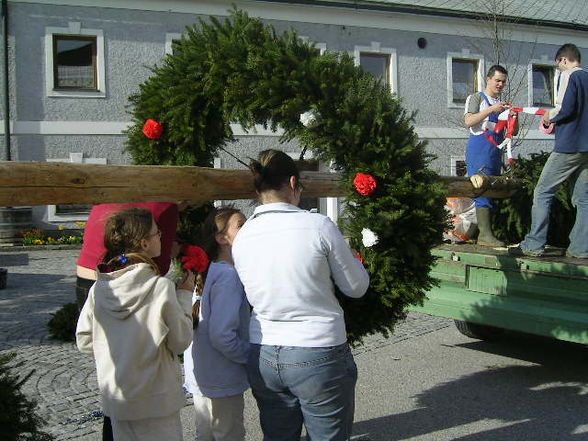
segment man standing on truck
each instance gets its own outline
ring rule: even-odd
[[[465,105],[464,119],[465,125],[470,130],[470,135],[466,149],[466,162],[468,177],[477,174],[483,174],[496,176],[501,174],[502,162],[502,152],[497,146],[504,140],[504,129],[497,133],[495,130],[499,114],[510,107],[508,103],[500,101],[499,97],[506,85],[508,73],[506,69],[499,65],[493,65],[489,70],[486,77],[486,90],[468,96]],[[477,245],[496,247],[504,246],[503,242],[494,237],[491,227],[491,209],[493,208],[492,199],[487,197],[479,197],[475,199],[476,214],[479,231]]]
[[[581,68],[581,53],[575,44],[568,43],[560,47],[554,56],[558,67],[561,71],[555,107],[543,116],[543,124],[547,126],[551,123],[555,124],[555,146],[543,169],[534,191],[531,229],[519,246],[508,250],[515,254],[522,254],[530,256],[542,256],[547,239],[551,204],[558,187],[569,178],[573,189],[572,204],[577,210],[575,222],[570,234],[570,244],[566,253],[569,257],[588,258],[588,108],[588,73]]]

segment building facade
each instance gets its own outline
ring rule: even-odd
[[[379,1],[284,1],[102,0],[98,4],[89,0],[3,0],[4,11],[2,26],[7,29],[7,56],[0,69],[3,94],[9,96],[0,110],[0,150],[6,159],[21,161],[58,161],[107,164],[129,164],[130,158],[125,151],[125,129],[129,126],[128,98],[150,74],[150,67],[160,63],[185,28],[211,16],[226,17],[233,4],[281,31],[295,29],[299,36],[315,43],[321,50],[347,52],[354,56],[357,64],[387,82],[409,111],[414,111],[416,131],[436,157],[432,165],[439,173],[447,175],[461,173],[468,131],[462,126],[463,107],[467,94],[484,89],[485,69],[498,61],[510,70],[509,100],[520,106],[549,106],[553,104],[557,80],[553,59],[556,50],[562,43],[573,42],[588,54],[588,7],[573,0],[530,0],[474,2],[467,6],[456,6],[445,0]],[[234,126],[239,142],[228,148],[245,157],[269,147],[278,147],[295,154],[300,150],[295,141],[279,147],[277,134],[261,129],[249,134]],[[85,219],[85,207],[50,206],[34,208],[35,223],[48,229]],[[552,140],[538,130],[538,118],[528,117],[514,153],[523,155],[552,148]],[[338,210],[336,200],[323,200],[317,208],[335,218]],[[214,166],[238,169],[238,163],[228,156],[220,156]],[[507,21],[496,24],[490,16],[495,11]],[[326,165],[311,162],[309,167],[325,169]]]

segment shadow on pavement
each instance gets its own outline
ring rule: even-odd
[[[459,347],[531,362],[543,365],[559,364],[563,362],[562,358],[569,363],[584,363],[584,366],[588,367],[588,346],[581,344],[557,340],[551,338],[512,331],[506,331],[506,333],[498,342],[474,341],[468,343],[457,345]]]
[[[588,352],[582,345],[569,345],[551,341],[538,343],[534,340],[523,339],[511,343],[497,344],[474,342],[458,346],[522,359],[538,363],[533,366],[488,366],[486,370],[445,383],[424,392],[416,397],[419,408],[405,413],[359,422],[354,425],[354,434],[369,434],[370,441],[397,441],[422,436],[422,439],[436,440],[435,432],[452,429],[454,440],[481,441],[527,440],[540,441],[578,441],[588,439],[588,412],[588,385],[586,372],[588,367]],[[474,434],[459,436],[472,431],[462,426],[471,424],[480,425]],[[446,433],[438,438],[448,439]],[[500,420],[487,423],[483,420]],[[489,429],[482,429],[486,423]],[[496,429],[496,425],[504,426]]]
[[[0,267],[26,266],[29,262],[29,253],[7,253],[0,255]]]
[[[75,295],[71,276],[43,274],[35,274],[13,273],[8,273],[6,289],[0,290],[0,351],[10,346],[14,342],[23,341],[40,343],[47,340],[48,336],[47,324],[55,312],[65,304],[71,302],[75,299]]]
[[[73,293],[72,282],[72,276],[40,274],[34,274],[14,273],[8,272],[7,279],[6,292],[0,292],[0,299],[13,298],[17,295],[23,296],[27,296],[34,293],[37,298],[40,294],[43,298],[43,290],[45,290],[47,295],[54,295],[58,292],[67,290]]]

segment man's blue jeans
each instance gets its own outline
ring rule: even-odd
[[[539,255],[543,254],[548,232],[551,203],[558,188],[568,178],[573,189],[572,203],[577,209],[575,223],[569,237],[571,241],[567,251],[574,256],[588,258],[588,153],[564,153],[552,152],[549,157],[542,171],[534,192],[531,229],[520,246],[527,253]]]
[[[265,441],[300,441],[303,422],[311,441],[348,441],[351,436],[354,415],[355,387],[357,376],[357,369],[349,345],[345,344],[332,347],[303,347],[252,345],[248,363],[248,372],[250,384],[260,412],[260,419]]]

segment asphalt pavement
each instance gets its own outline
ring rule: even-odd
[[[488,343],[463,337],[448,319],[410,313],[406,321],[398,325],[395,334],[387,338],[377,335],[368,337],[364,345],[353,350],[359,371],[353,440],[360,441],[441,441],[449,440],[480,441],[530,440],[535,441],[573,441],[588,440],[588,350],[584,346],[513,334],[501,343]],[[64,304],[75,301],[75,263],[79,250],[25,250],[0,248],[0,266],[9,270],[7,288],[0,291],[0,352],[13,351],[24,364],[22,374],[35,371],[22,390],[38,402],[39,413],[47,422],[45,429],[59,440],[100,440],[101,418],[93,360],[77,351],[74,345],[49,339],[46,325],[52,314]],[[247,441],[261,440],[257,411],[251,393],[246,393],[246,418]],[[189,398],[182,413],[186,441],[194,439],[192,409]]]

